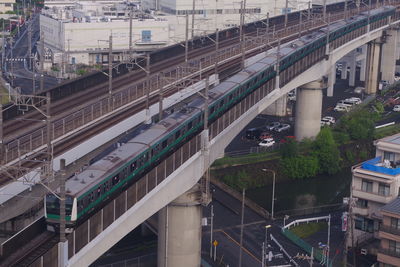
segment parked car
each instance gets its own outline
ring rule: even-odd
[[[268,132],[262,132],[259,137],[260,140],[263,140],[272,138],[272,135]]]
[[[335,118],[334,118],[330,116],[326,116],[321,119],[321,124],[322,126],[327,125],[329,126],[334,124],[335,122]]]
[[[396,75],[394,77],[394,81],[396,82],[400,81],[400,76]]]
[[[346,100],[341,100],[337,103],[337,107],[339,105],[344,106],[351,107],[355,104],[351,102]]]
[[[273,123],[269,123],[265,128],[267,130],[271,131],[275,129],[277,127],[281,125],[279,122],[271,122]]]
[[[352,97],[344,100],[346,101],[344,102],[348,102],[353,103],[357,105],[362,103],[361,99],[356,97]]]
[[[393,111],[398,112],[400,111],[400,105],[396,105],[393,107]]]
[[[258,128],[251,128],[247,130],[246,129],[246,133],[245,137],[250,140],[257,140],[262,132],[262,130]]]
[[[292,101],[296,101],[296,90],[293,90],[289,92],[288,95],[288,100]]]
[[[341,112],[347,112],[349,111],[349,107],[348,106],[340,105],[336,105],[336,108],[335,106],[334,111]]]
[[[272,147],[275,143],[275,141],[271,138],[267,138],[269,139],[262,140],[258,145],[262,147]]]
[[[362,94],[362,92],[366,89],[363,87],[357,87],[354,89],[354,93],[357,94]]]
[[[275,131],[280,132],[285,131],[290,129],[290,125],[288,124],[282,124],[280,125],[274,129]]]

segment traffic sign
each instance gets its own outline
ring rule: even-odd
[[[214,240],[213,245],[216,247],[218,245],[218,241],[216,240]]]

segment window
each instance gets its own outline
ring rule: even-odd
[[[367,208],[368,206],[368,200],[362,199],[358,199],[357,204],[356,202],[357,206],[357,207],[362,208]]]
[[[379,183],[378,194],[384,196],[388,196],[390,192],[390,186],[386,184],[382,183]]]
[[[400,253],[400,242],[392,241],[394,240],[389,240],[389,250],[397,253]]]
[[[356,229],[371,233],[375,232],[374,231],[374,221],[370,219],[362,217],[363,216],[356,216],[355,219],[355,227]]]
[[[143,30],[142,33],[142,42],[151,42],[151,31],[149,30]]]
[[[400,220],[396,218],[391,218],[391,227],[393,228],[400,229]]]
[[[389,152],[385,151],[384,154],[384,160],[390,160],[388,161],[394,162],[395,158],[395,154],[393,152]]]
[[[76,59],[77,58],[73,57],[71,59],[71,64],[76,64]]]
[[[371,193],[372,191],[373,182],[368,181],[363,179],[362,182],[362,186],[361,190],[367,192]]]

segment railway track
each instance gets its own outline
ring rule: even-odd
[[[102,123],[91,127],[79,133],[79,135],[72,135],[71,138],[66,139],[56,144],[54,150],[54,156],[58,155],[69,148],[78,144],[91,136],[100,129],[107,129],[110,125],[110,119],[104,119]],[[125,117],[118,114],[111,116],[113,123],[115,123],[144,109],[145,107],[145,99],[135,104],[137,105],[128,112],[124,111]],[[90,90],[86,91],[81,94],[76,94],[76,98],[81,100],[84,99],[84,102],[92,98],[99,92],[91,88]],[[64,99],[54,103],[52,109],[52,114],[54,114],[55,110],[61,112],[66,108],[62,103],[67,103],[74,100]],[[229,68],[229,64],[232,66],[238,63],[241,58],[234,60],[229,63],[219,67],[219,70],[223,70],[224,66]],[[33,168],[37,166],[37,162],[32,161],[30,162],[24,163],[24,167],[29,168]],[[18,126],[10,125],[11,128],[5,127],[8,132],[16,131],[15,129],[24,124],[22,120]],[[159,97],[157,94],[150,98],[150,104],[154,104],[158,101]],[[0,185],[7,183],[11,179],[7,179],[3,174],[0,178]],[[33,120],[35,115],[32,111],[31,113],[26,114],[24,119]],[[171,88],[168,92],[164,92],[164,96],[168,96],[178,91]],[[177,59],[168,63],[170,64],[174,64],[180,60],[184,59],[184,55],[176,58]],[[200,49],[198,53],[204,53],[205,50],[214,50],[214,47],[206,47],[208,48]],[[249,57],[260,52],[260,49],[247,54],[246,57]],[[297,35],[292,36],[283,40],[285,42],[292,40],[298,37]],[[140,75],[145,75],[143,72],[134,74],[135,78],[139,79]],[[44,153],[40,156],[35,155],[36,160],[37,159],[45,158]],[[116,81],[124,84],[122,77],[120,77]],[[290,21],[290,25],[295,25],[298,21]],[[95,127],[97,131],[89,130],[94,127]],[[283,24],[278,27],[283,30]],[[157,68],[165,68],[165,66],[160,66]],[[123,89],[123,85],[121,89],[117,89],[116,92]],[[194,53],[192,53],[190,57],[194,57]],[[153,68],[153,72],[159,70]],[[276,45],[276,42],[269,45]],[[238,37],[233,39],[237,41]],[[100,88],[99,86],[94,88],[96,89]],[[106,86],[102,86],[101,88],[106,88]],[[58,114],[64,115],[62,112]],[[75,141],[71,141],[74,137]],[[306,34],[306,30],[303,34]],[[231,42],[233,40],[227,40]],[[26,128],[26,126],[22,128]]]

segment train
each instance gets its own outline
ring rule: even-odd
[[[99,85],[108,81],[108,77],[103,74],[108,72],[108,69],[105,69],[100,72],[89,73],[83,76],[70,81],[66,81],[59,85],[46,89],[41,92],[37,95],[44,96],[49,92],[52,103],[85,90],[91,87]],[[183,55],[185,51],[184,43],[180,43],[159,49],[150,53],[150,61],[151,65],[167,60],[178,55]],[[213,40],[215,40],[215,32],[206,37],[204,36],[195,38],[189,42],[189,52],[196,48],[214,45]],[[3,108],[3,119],[6,121],[14,119],[22,114],[26,113],[26,111],[20,110],[17,106],[10,104],[6,104]],[[239,31],[237,27],[233,27],[219,31],[219,40],[222,41],[239,36]],[[256,31],[256,28],[265,27],[266,20],[261,20],[253,22],[244,25],[244,33],[248,33]],[[117,78],[130,72],[132,66],[127,66],[123,64],[116,69],[113,69],[113,78]],[[343,9],[344,3],[343,2],[327,5],[327,12],[335,12]],[[274,25],[283,24],[284,20],[284,15],[269,18],[269,23],[272,28]],[[288,14],[288,20],[298,20],[299,16],[299,12],[292,12]],[[140,68],[133,65],[133,70]]]
[[[188,141],[204,129],[204,118],[205,100],[201,97],[195,97],[181,109],[167,116],[134,137],[106,156],[100,159],[66,182],[66,218],[67,228],[72,229],[81,223],[119,194],[123,190],[133,184]],[[327,28],[323,28],[281,46],[269,50],[265,56],[209,90],[208,114],[208,126],[212,125],[215,121],[261,86],[268,84],[267,94],[278,87],[282,87],[294,77],[315,63],[325,58],[326,54],[326,44],[328,43],[334,47],[344,40],[349,40],[366,32],[368,23],[371,30],[387,23],[395,14],[395,7],[385,6],[371,11],[369,17],[367,12],[362,13],[347,20],[334,23]],[[52,194],[46,194],[44,201],[45,217],[50,228],[56,231],[60,216],[59,208],[60,204],[58,198]]]

